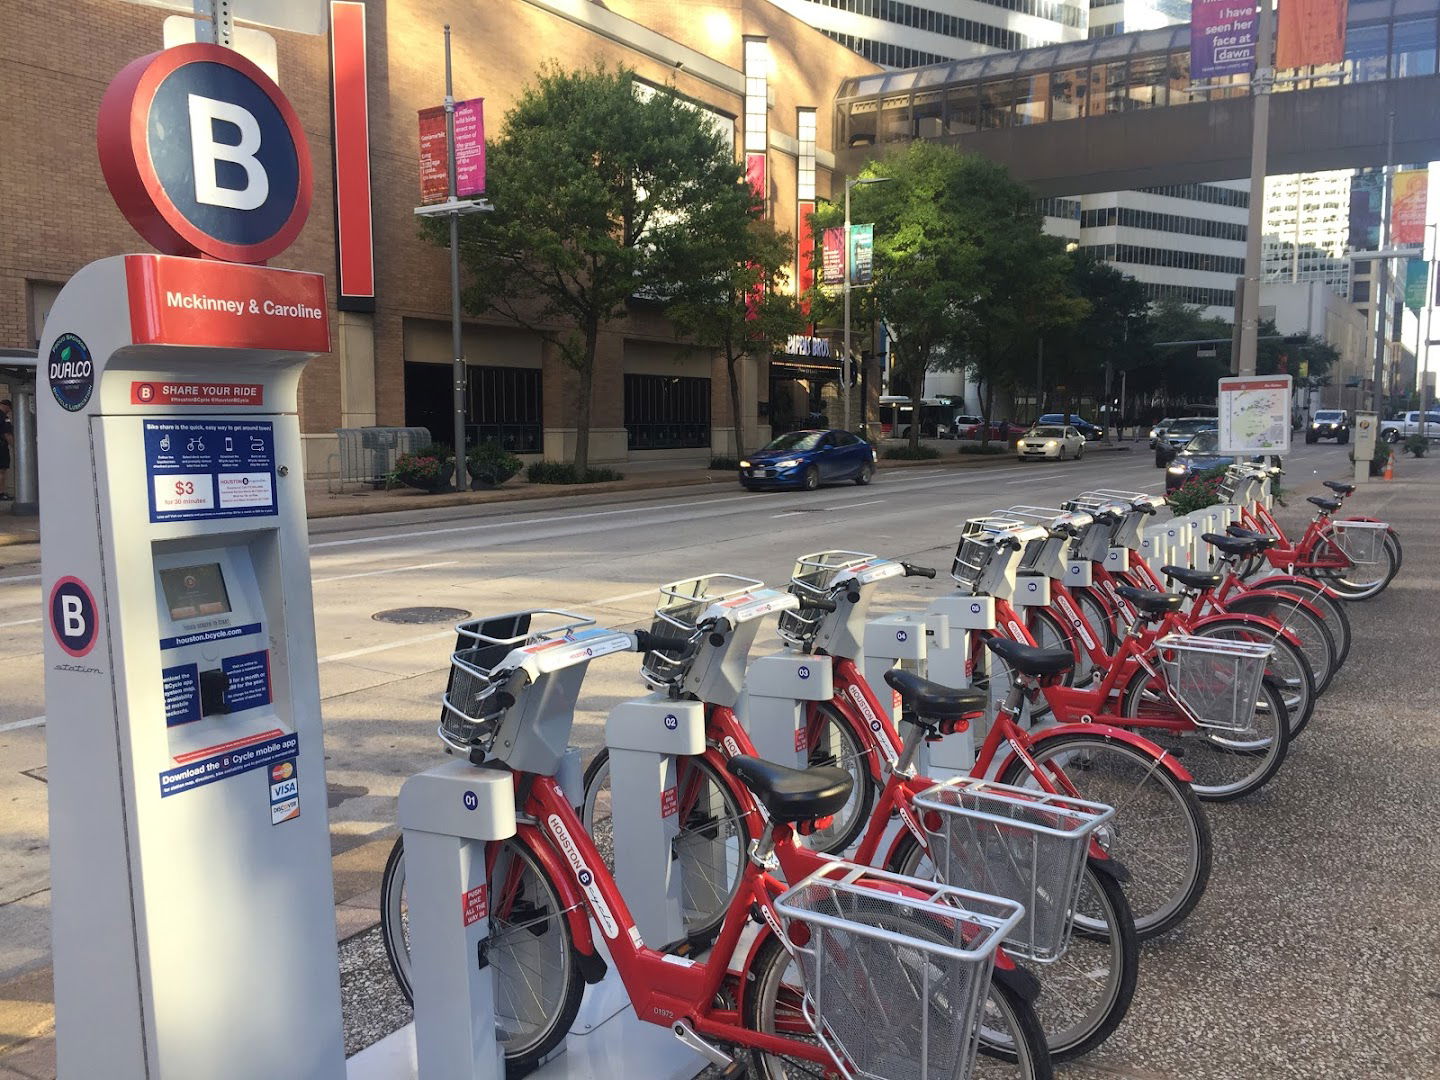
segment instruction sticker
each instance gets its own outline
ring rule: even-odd
[[[249,745],[197,759],[160,773],[161,798],[167,797],[256,769],[271,766],[285,759],[290,759],[298,756],[298,734],[278,736],[262,743]],[[294,811],[298,816],[298,799]]]
[[[163,669],[162,678],[167,728],[201,720],[201,703],[198,666],[192,663]]]
[[[462,906],[464,926],[468,927],[488,916],[488,884],[481,884],[470,890],[462,893]]]
[[[271,698],[268,649],[255,652],[224,658],[221,664],[226,678],[225,703],[230,714],[270,704]]]
[[[262,421],[174,421],[144,420],[143,425],[151,522],[276,515],[273,423]]]

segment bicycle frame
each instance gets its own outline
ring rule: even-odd
[[[834,1058],[820,1045],[744,1027],[742,1021],[746,980],[739,978],[732,1009],[716,1006],[722,986],[731,976],[731,961],[753,910],[759,912],[768,931],[787,941],[772,901],[787,887],[783,882],[748,858],[741,882],[707,960],[699,961],[657,951],[644,944],[613,877],[560,787],[551,776],[517,776],[517,794],[524,794],[522,821],[516,832],[562,892],[573,930],[577,908],[582,909],[589,955],[595,955],[589,924],[598,927],[638,1018],[667,1028],[686,1020],[698,1034],[768,1052],[809,1060],[833,1069]],[[795,843],[792,827],[782,824],[771,827],[774,853],[786,880],[797,881],[834,860]],[[767,932],[763,930],[752,945],[740,970],[747,971]],[[812,1029],[797,1015],[795,1034],[808,1034]],[[496,892],[497,904],[503,903],[507,890],[504,884]],[[587,951],[577,935],[576,948]]]

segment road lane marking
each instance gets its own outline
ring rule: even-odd
[[[350,659],[415,644],[455,637],[455,631],[451,629],[430,634],[356,649],[319,658],[317,663],[322,664]]]
[[[36,623],[43,621],[41,617],[32,618],[23,619],[0,623],[0,628],[10,627]]]
[[[46,720],[46,716],[43,715],[22,720],[0,723],[0,734],[16,730],[43,725]]]
[[[786,512],[770,515],[772,519],[783,518],[794,516],[800,516],[805,512],[801,511],[789,511],[791,512]]]
[[[652,587],[647,589],[588,602],[597,605],[608,605],[638,598],[655,595],[659,587]]]
[[[873,499],[856,503],[838,504],[827,507],[828,510],[840,510],[851,509],[879,504],[883,502],[883,499]]]
[[[38,581],[42,578],[40,574],[29,575],[0,578],[0,585]]]
[[[415,570],[420,570],[455,565],[455,560],[421,564],[357,573],[318,578],[312,579],[312,584],[317,584],[398,573]]]

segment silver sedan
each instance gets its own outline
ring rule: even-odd
[[[1017,442],[1016,447],[1018,460],[1049,459],[1061,460],[1084,457],[1085,439],[1074,426],[1044,425],[1031,428]]]

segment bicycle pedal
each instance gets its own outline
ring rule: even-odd
[[[728,1071],[740,1064],[721,1049],[698,1035],[687,1021],[681,1020],[672,1024],[672,1033],[677,1040],[724,1071],[722,1075],[727,1077],[744,1075],[743,1065],[739,1074]]]

